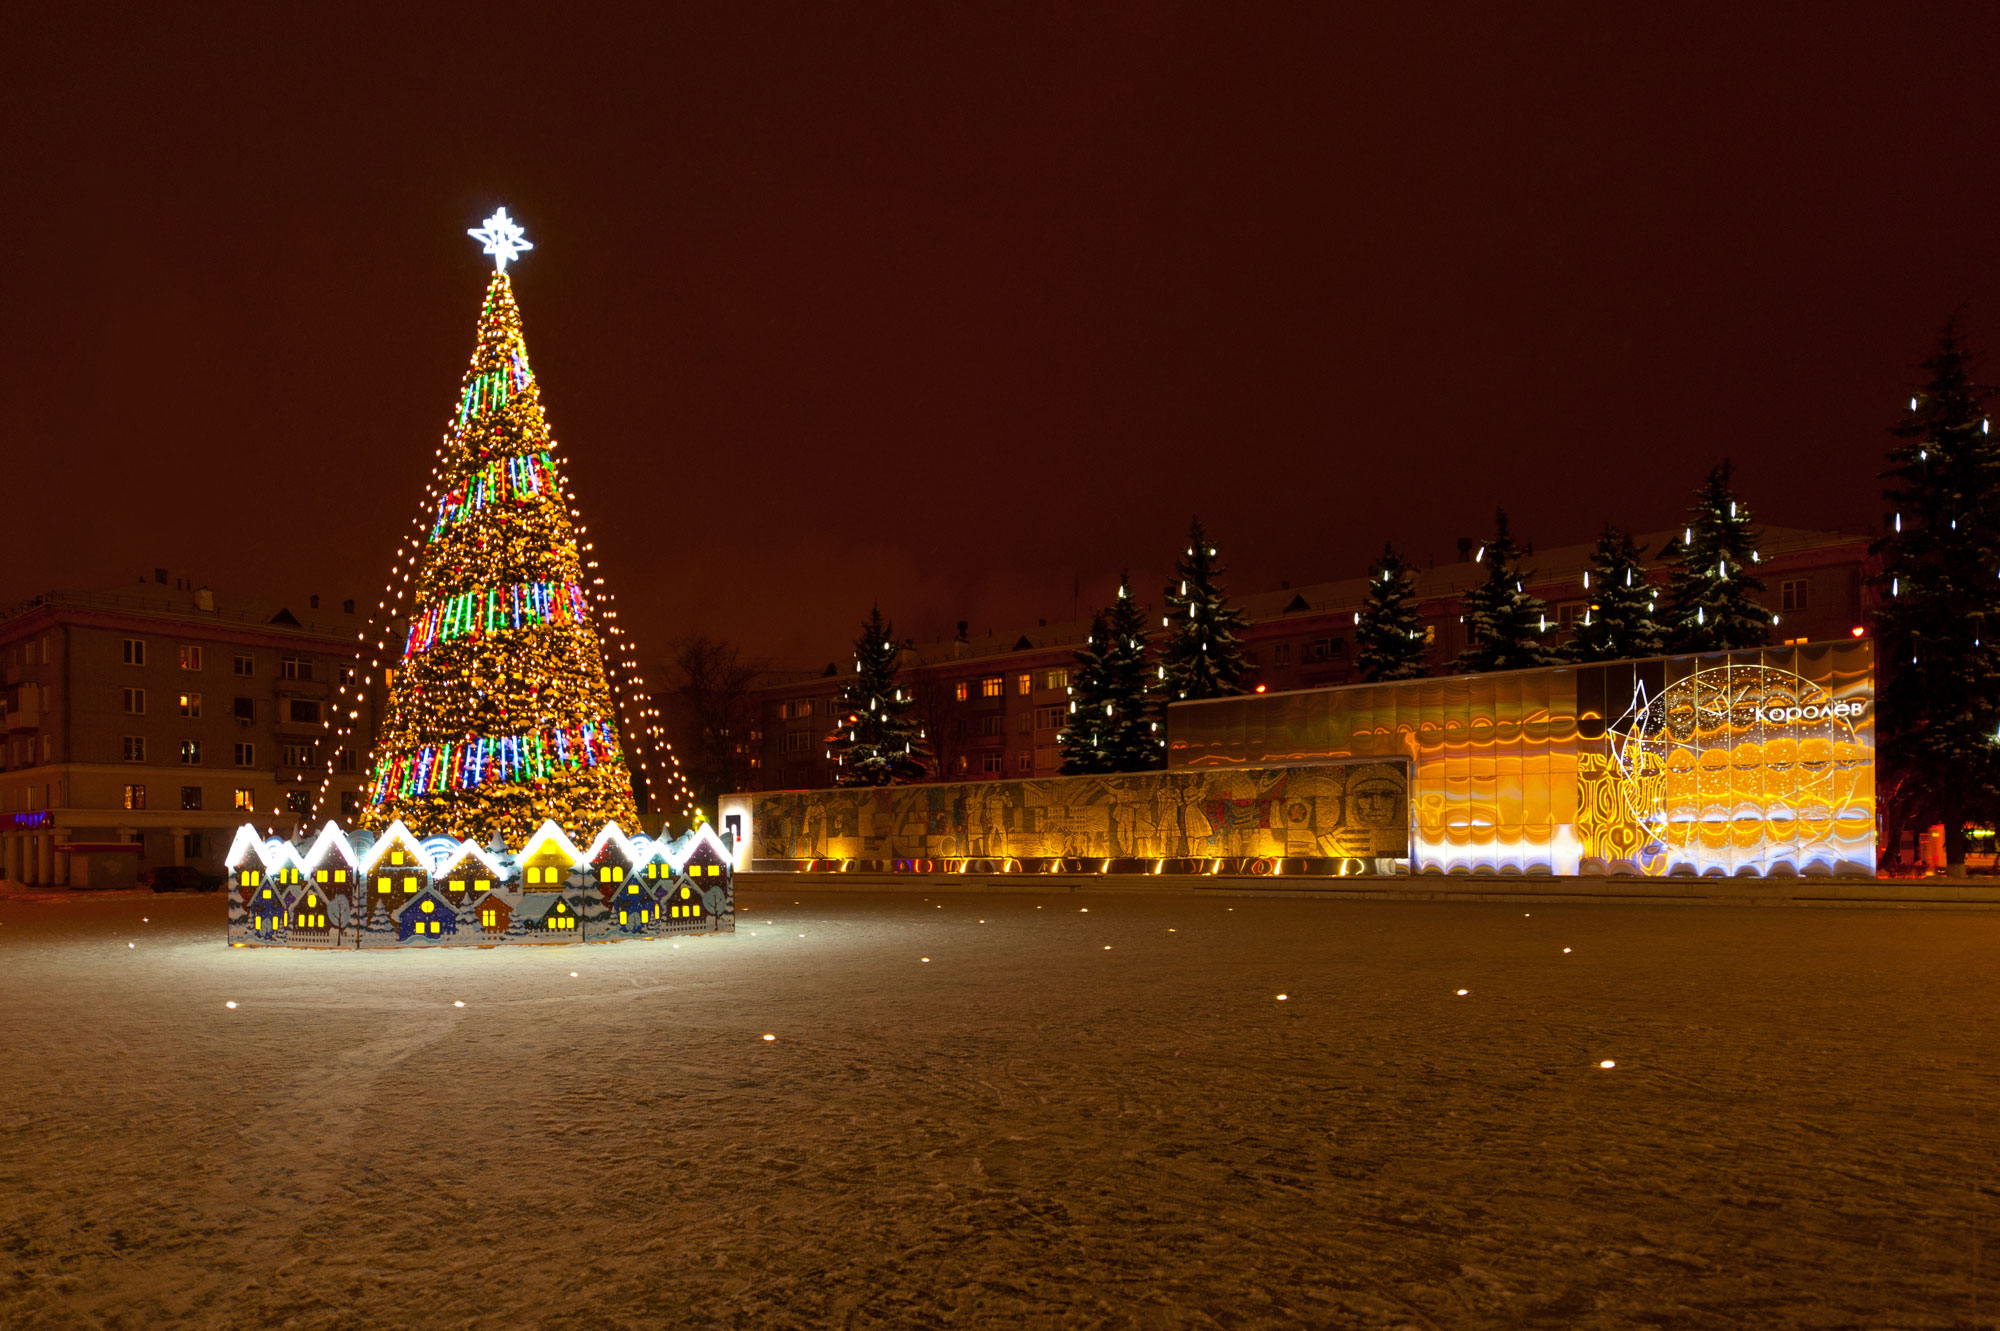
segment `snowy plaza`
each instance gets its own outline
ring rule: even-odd
[[[219,896],[0,901],[0,998],[6,1009],[0,1324],[10,1327],[1293,1326],[1988,1326],[2000,1315],[2000,1125],[1993,968],[2000,914],[1929,911],[1343,902],[1201,893],[852,894],[743,888],[737,934],[602,947],[350,952],[225,947]]]

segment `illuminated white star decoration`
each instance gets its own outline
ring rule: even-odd
[[[467,235],[484,243],[483,253],[495,256],[497,269],[504,273],[508,262],[534,246],[524,239],[525,233],[521,226],[508,217],[507,211],[503,206],[486,220],[482,228],[468,229]]]

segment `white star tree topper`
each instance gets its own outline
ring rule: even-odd
[[[504,273],[508,262],[534,246],[524,238],[525,232],[521,226],[508,217],[507,210],[502,206],[479,228],[468,229],[467,235],[484,243],[483,253],[495,256],[497,269]]]

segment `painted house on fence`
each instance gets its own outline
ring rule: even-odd
[[[376,838],[365,832],[345,833],[329,822],[313,840],[259,839],[253,827],[240,828],[228,857],[231,942],[240,945],[285,945],[327,948],[432,945],[490,946],[505,942],[572,943],[734,931],[732,844],[704,825],[671,842],[625,832],[609,823],[583,851],[553,822],[545,823],[516,854],[501,846],[435,837],[419,840],[399,821]]]

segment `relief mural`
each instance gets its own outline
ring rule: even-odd
[[[973,860],[1297,858],[1321,860],[1402,858],[1407,855],[1408,799],[1405,765],[1398,760],[1288,767],[1144,773],[769,793],[726,797],[723,813],[747,801],[751,815],[750,859],[754,862],[824,860]]]

